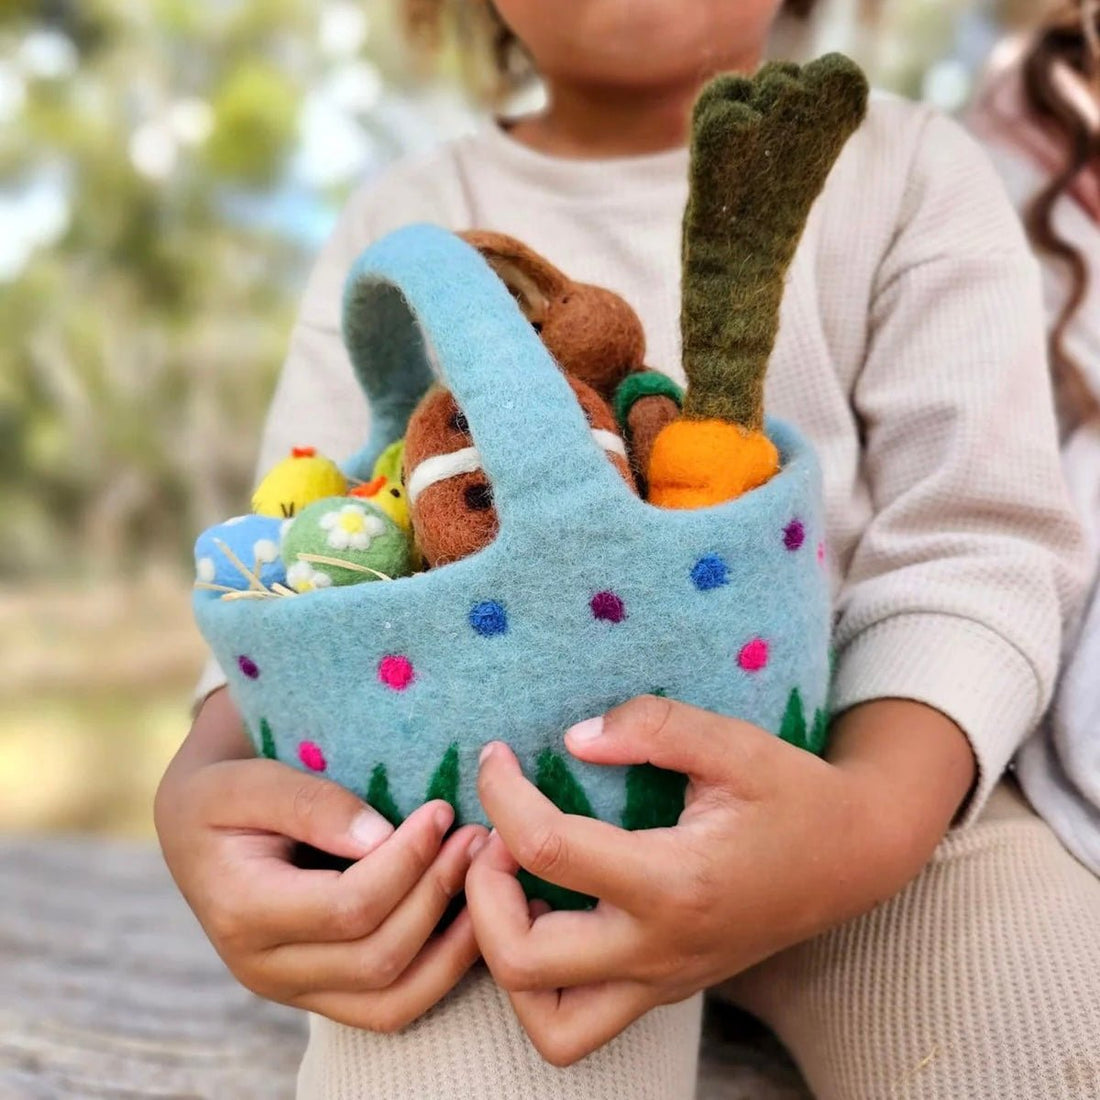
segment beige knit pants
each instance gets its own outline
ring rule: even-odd
[[[947,838],[921,876],[897,897],[865,917],[771,959],[724,986],[720,993],[763,1018],[787,1045],[819,1100],[1082,1100],[1100,1097],[1100,882],[1071,857],[1007,781],[996,790],[979,822]],[[373,1036],[315,1018],[299,1081],[299,1100],[684,1100],[693,1096],[701,998],[651,1013],[598,1053],[566,1071],[542,1064],[513,1019],[506,999],[480,970],[432,1013],[397,1037]]]

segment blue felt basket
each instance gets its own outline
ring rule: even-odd
[[[628,812],[627,770],[584,765],[565,754],[561,737],[570,725],[643,693],[655,692],[753,723],[819,750],[828,688],[830,613],[822,545],[824,530],[819,469],[810,447],[793,428],[772,421],[767,429],[782,454],[782,470],[773,480],[732,503],[696,511],[662,511],[631,495],[595,440],[569,386],[509,293],[476,251],[447,231],[415,225],[382,239],[363,254],[350,275],[345,305],[345,337],[375,414],[371,441],[349,464],[349,472],[367,477],[375,455],[401,434],[411,405],[437,375],[451,389],[467,417],[500,513],[500,534],[489,547],[467,559],[412,577],[267,600],[231,601],[197,590],[194,610],[260,752],[327,776],[400,818],[441,789],[455,793],[459,821],[486,821],[475,790],[478,752],[490,738],[507,741],[532,777],[559,753],[598,817],[629,825],[645,818]]]

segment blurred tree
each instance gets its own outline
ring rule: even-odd
[[[393,20],[385,18],[384,4],[343,0],[146,0],[10,0],[0,5],[0,346],[0,507],[8,537],[0,540],[0,577],[135,570],[144,561],[185,558],[195,531],[244,505],[260,421],[285,345],[304,268],[335,203],[357,176],[398,152],[417,129],[380,91],[410,81]],[[313,145],[314,159],[338,161],[339,172],[301,167],[303,103],[327,129]],[[337,147],[355,126],[377,141],[359,135],[354,157]],[[324,195],[300,180],[303,170],[323,179]],[[342,103],[318,93],[339,78]]]

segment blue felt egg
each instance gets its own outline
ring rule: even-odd
[[[232,519],[206,530],[198,539],[195,546],[196,580],[202,583],[238,590],[246,590],[253,586],[240,565],[255,574],[266,587],[286,583],[286,570],[281,558],[282,529],[285,521],[275,517],[247,515]]]

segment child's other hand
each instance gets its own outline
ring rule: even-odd
[[[443,842],[454,813],[444,801],[425,804],[397,830],[347,790],[273,761],[252,758],[233,705],[223,690],[206,701],[186,742],[163,778],[156,800],[156,824],[167,863],[179,887],[222,959],[241,983],[259,995],[368,1030],[394,1031],[417,1019],[453,987],[479,956],[470,916],[465,910],[438,938],[431,935],[452,898],[461,891],[474,846],[486,831],[476,826],[461,829]],[[291,862],[296,840],[357,862],[345,872],[300,869]]]
[[[518,1016],[541,1054],[556,1065],[567,1065],[601,1046],[652,1007],[681,1000],[837,923],[854,917],[897,892],[927,861],[971,784],[974,763],[962,732],[941,714],[919,704],[893,700],[875,701],[847,712],[835,728],[831,764],[750,725],[666,700],[643,697],[570,731],[565,741],[572,755],[596,764],[652,763],[690,776],[686,808],[675,828],[630,833],[596,820],[562,814],[523,776],[514,755],[502,744],[489,745],[482,759],[479,796],[496,830],[467,875],[467,898],[482,953],[498,983],[509,991]],[[514,875],[518,863],[535,875],[602,899],[592,912],[554,912],[533,919]]]

